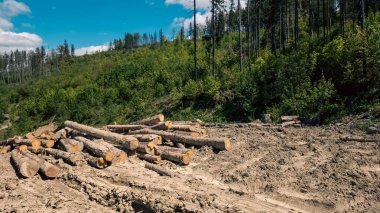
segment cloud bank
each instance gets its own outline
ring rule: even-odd
[[[104,45],[94,46],[92,46],[80,48],[76,50],[75,51],[75,55],[77,56],[81,56],[87,54],[93,54],[99,52],[107,51],[109,49],[109,45],[105,44]]]
[[[18,33],[11,31],[14,27],[13,23],[11,22],[12,18],[23,14],[27,14],[31,13],[30,8],[25,4],[21,2],[14,0],[3,0],[0,4],[0,53],[2,53],[17,50],[15,49],[24,50],[29,50],[33,49],[42,45],[43,41],[41,37],[35,34],[30,33],[26,32]]]

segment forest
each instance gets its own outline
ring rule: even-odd
[[[112,123],[125,123],[151,114],[163,112],[168,118],[175,120],[199,118],[209,122],[247,122],[262,118],[262,114],[270,114],[275,122],[282,115],[300,114],[307,124],[323,124],[346,115],[368,112],[380,116],[380,2],[375,0],[248,0],[245,6],[239,1],[212,0],[211,17],[207,18],[206,25],[191,25],[188,29],[184,26],[172,30],[171,35],[165,35],[162,31],[146,33],[127,33],[122,37],[109,42],[110,50],[92,55],[75,56],[75,48],[66,41],[55,49],[50,50],[40,47],[33,51],[17,51],[0,54],[0,123],[9,121],[12,126],[0,131],[0,138],[27,132],[50,121],[62,122],[68,120],[99,126]]]

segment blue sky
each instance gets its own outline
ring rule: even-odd
[[[69,43],[73,43],[78,48],[88,48],[105,44],[112,40],[123,36],[125,32],[135,32],[146,33],[157,31],[161,28],[169,35],[173,27],[177,27],[183,22],[188,24],[192,18],[193,14],[192,7],[192,0],[0,0],[0,52],[16,49],[29,49],[34,48],[39,45],[43,45],[47,47],[54,48],[66,39]],[[197,0],[198,4],[199,17],[200,23],[204,22],[205,17],[209,15],[209,0]]]

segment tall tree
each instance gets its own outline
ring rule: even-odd
[[[298,0],[294,0],[294,6],[295,10],[294,15],[294,39],[295,49],[297,49],[299,34],[299,15]]]
[[[243,57],[242,42],[241,29],[242,25],[241,16],[241,5],[240,0],[238,0],[238,10],[239,26],[239,44],[240,54],[239,52],[240,58],[240,72],[244,71],[243,70]]]
[[[340,30],[343,37],[345,37],[345,30],[346,14],[346,2],[345,0],[341,0],[339,1],[340,15]]]
[[[74,44],[71,44],[71,56],[74,56],[75,54],[75,49]]]
[[[194,40],[194,61],[195,77],[195,81],[199,80],[198,79],[198,73],[197,56],[197,30],[196,13],[196,0],[194,0],[194,36],[193,34]]]

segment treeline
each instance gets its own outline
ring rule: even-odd
[[[57,49],[53,49],[49,52],[42,46],[34,50],[28,51],[24,50],[22,51],[16,50],[9,53],[5,53],[0,56],[0,83],[6,84],[19,83],[30,80],[33,78],[43,76],[48,76],[55,72],[57,72],[60,70],[62,62],[69,62],[70,58],[75,56],[75,48],[73,43],[70,48],[66,40],[63,44],[58,46]]]

